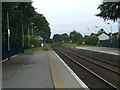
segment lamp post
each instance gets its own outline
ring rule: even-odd
[[[21,9],[20,11],[22,15],[21,19],[22,23],[21,27],[22,25],[22,34],[21,32],[22,36],[21,34],[22,38],[22,53],[24,53],[24,29],[23,16],[23,11]]]
[[[29,24],[28,26],[28,47],[30,47],[30,39],[29,28]]]
[[[97,35],[97,31],[99,31],[99,29],[98,26],[95,26],[96,29],[98,29],[96,32]]]
[[[9,12],[7,12],[7,23],[8,35],[8,60],[10,60],[10,34],[9,21]]]
[[[120,18],[118,18],[118,48],[120,48]]]
[[[73,35],[73,33],[70,37],[70,42],[72,45],[73,39],[72,41],[73,37],[72,39]]]
[[[107,24],[111,25],[111,33],[110,37],[111,41],[111,48],[112,46],[112,24],[108,23]]]
[[[33,24],[35,23],[30,23],[29,25],[28,23],[28,45],[30,48],[30,27],[29,26],[32,25],[32,36],[33,34]]]
[[[34,32],[36,32],[35,35],[39,35],[36,33],[40,30],[37,28],[35,29],[38,30]]]
[[[33,27],[34,23],[30,23],[32,26],[32,37],[33,35]]]
[[[88,36],[89,34],[90,29],[86,29],[88,30]]]
[[[37,30],[37,26],[35,26],[34,25],[33,30]],[[33,31],[33,35],[37,36],[36,35],[36,31]],[[38,28],[38,30],[39,30],[39,29]]]
[[[98,26],[96,26],[94,27],[98,29],[98,33],[95,34],[98,34],[97,37],[99,34],[99,30]],[[100,46],[100,41],[98,37],[98,46]],[[97,32],[97,31],[96,30],[96,32]]]
[[[22,23],[22,50],[23,48],[22,52],[24,53],[24,32],[23,25],[23,21]]]

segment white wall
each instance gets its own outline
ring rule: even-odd
[[[98,36],[99,40],[105,40],[109,39],[109,36],[104,33],[102,33],[102,34]]]

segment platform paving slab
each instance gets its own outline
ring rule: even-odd
[[[4,63],[3,64],[3,78],[2,87],[5,88],[54,88],[52,79],[49,65],[47,55],[45,51],[41,51],[43,52],[38,52],[30,53],[18,56],[14,58],[15,60],[8,61]]]
[[[54,51],[50,50],[51,51],[40,51],[32,52],[21,54],[13,58],[9,61],[6,61],[1,64],[3,64],[2,67],[3,72],[2,79],[2,87],[5,88],[51,88],[49,89],[54,88],[57,90],[59,90],[61,88],[65,90],[66,90],[67,87],[67,90],[74,88],[72,89],[77,89],[75,88],[82,90],[90,90],[88,89],[84,89],[83,86],[83,84],[82,86],[75,77],[68,69],[60,59],[60,57],[58,57]]]

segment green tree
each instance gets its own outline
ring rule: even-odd
[[[30,2],[23,2],[25,3],[21,2],[3,2],[2,5],[2,11],[3,9],[2,14],[2,27],[3,25],[2,29],[3,37],[2,41],[5,42],[6,42],[7,38],[7,11],[9,14],[9,23],[11,34],[11,42],[13,42],[20,43],[17,41],[21,41],[21,37],[22,35],[21,36],[22,29],[21,31],[22,27],[22,22],[24,25],[24,29],[26,30],[24,30],[27,34],[27,25],[25,29],[25,26],[28,22],[30,17],[32,17],[34,13],[35,12],[33,6],[32,8],[32,3]]]
[[[46,19],[42,14],[38,14],[35,10],[36,9],[32,6],[32,2],[3,2],[2,5],[2,51],[8,52],[6,51],[8,50],[7,47],[8,32],[7,23],[7,11],[9,14],[9,26],[11,35],[10,36],[10,43],[11,52],[14,52],[14,48],[17,48],[19,49],[19,51],[23,49],[21,49],[22,47],[22,25],[23,27],[24,32],[23,32],[25,36],[24,38],[25,42],[24,41],[25,45],[25,49],[28,48],[28,25],[30,29],[30,35],[32,35],[32,25],[31,27],[30,22],[31,24],[33,19],[34,26],[37,26],[39,30],[33,31],[35,31],[35,36],[33,36],[31,36],[31,44],[37,45],[36,44],[37,41],[36,41],[35,37],[36,36],[38,35],[44,38],[45,39],[46,37],[48,41],[49,38],[51,33],[50,30],[49,24]],[[14,47],[12,45],[14,42]]]
[[[61,35],[59,34],[55,34],[53,37],[53,42],[57,43],[61,43],[62,39],[61,40]]]
[[[49,40],[51,34],[51,30],[49,26],[49,24],[45,17],[44,18],[43,14],[40,14],[36,12],[35,14],[34,12],[34,18],[33,16],[30,20],[30,22],[34,23],[34,28],[35,26],[38,30],[35,29],[34,32],[35,37],[36,36],[40,36],[45,39]]]
[[[73,43],[77,43],[82,36],[80,33],[74,30],[75,31],[70,32],[70,36],[69,34],[71,40],[72,40]]]
[[[35,36],[30,35],[30,44],[33,45],[38,46],[39,43]]]
[[[89,45],[97,45],[98,41],[98,37],[96,36],[88,36],[84,37],[84,42]]]
[[[60,37],[62,41],[66,43],[70,42],[70,39],[67,33],[64,33],[63,35],[62,33]]]
[[[119,17],[120,19],[120,2],[103,2],[99,5],[98,9],[100,9],[100,13],[98,14],[95,15],[101,17],[105,20],[113,20],[115,22]]]
[[[58,43],[69,43],[70,39],[67,33],[63,33],[65,34],[55,34],[53,37],[53,42]]]

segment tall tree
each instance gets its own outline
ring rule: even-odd
[[[21,30],[22,26],[21,28],[23,21],[24,23],[24,27],[26,23],[27,24],[31,16],[32,17],[34,13],[35,12],[33,6],[32,8],[32,3],[30,2],[23,2],[25,3],[21,2],[3,2],[2,5],[2,19],[3,17],[2,22],[3,27],[2,28],[3,38],[3,42],[5,42],[7,37],[7,11],[9,14],[9,21],[11,33],[11,41],[15,42],[22,41],[20,40],[21,38]],[[25,29],[26,33],[27,32],[26,30],[28,29]]]
[[[50,34],[50,29],[49,24],[46,19],[42,14],[37,14],[39,13],[35,12],[35,8],[33,7],[31,2],[3,2],[2,5],[2,50],[4,54],[2,55],[5,55],[6,54],[8,49],[7,47],[8,39],[7,41],[8,37],[7,18],[7,12],[9,15],[8,14],[9,21],[10,37],[10,47],[11,53],[15,53],[13,54],[20,53],[17,51],[23,50],[20,48],[24,47],[22,45],[22,39],[23,41],[22,35],[22,31],[24,31],[23,34],[24,32],[24,37],[26,41],[27,42],[29,41],[32,42],[31,44],[35,43],[29,40],[28,39],[28,26],[30,26],[30,35],[31,33],[31,28],[30,24],[31,22],[31,18],[39,17],[37,18],[36,19],[37,22],[35,24],[41,29],[39,29],[40,31],[36,33],[41,35],[40,36],[44,35],[42,36],[45,38],[49,38],[51,33]],[[35,40],[35,37],[32,37],[31,40]],[[29,46],[28,43],[27,43],[27,47]]]
[[[95,15],[101,17],[105,20],[113,20],[115,22],[119,17],[120,19],[120,2],[102,2],[102,5],[101,3],[97,9],[100,9],[100,13],[98,14]]]
[[[70,39],[67,33],[63,33],[65,34],[61,34],[61,40],[66,43],[70,42]]]
[[[43,14],[40,14],[36,12],[35,14],[34,12],[34,16],[31,18],[30,22],[34,23],[34,27],[35,27],[39,30],[35,31],[37,30],[34,31],[36,36],[41,36],[43,38],[48,40],[50,38],[51,32],[50,33],[51,30],[49,26],[49,24],[45,17],[44,18]]]
[[[71,40],[72,40],[73,43],[77,43],[80,37],[81,39],[82,35],[78,32],[74,30],[71,32],[70,31],[70,35],[69,35]]]
[[[60,43],[62,40],[61,39],[61,35],[59,34],[55,34],[53,37],[53,41],[56,43]]]

